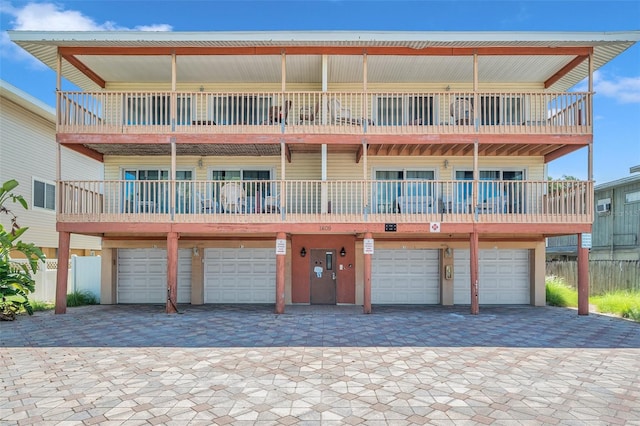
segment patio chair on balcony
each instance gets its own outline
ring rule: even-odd
[[[245,191],[239,183],[235,182],[229,182],[222,187],[220,191],[221,203],[225,213],[240,213],[244,211],[246,196]]]
[[[352,117],[351,110],[348,108],[342,107],[341,103],[336,97],[332,97],[330,101],[329,108],[330,114],[331,124],[358,124],[357,120]]]
[[[318,116],[319,108],[319,102],[316,102],[315,107],[309,106],[304,106],[300,108],[299,115],[299,124],[316,124],[316,120],[320,117]]]
[[[280,202],[279,195],[275,195],[266,196],[264,199],[263,209],[265,213],[279,213],[280,211]]]
[[[269,109],[269,124],[281,123],[288,124],[288,114],[292,104],[292,100],[286,100],[285,103],[284,108],[280,106],[274,106]]]
[[[433,204],[432,197],[428,196],[398,196],[397,198],[398,208],[398,212],[406,214],[419,214],[430,213],[436,209],[432,209]]]
[[[479,213],[494,214],[498,214],[506,212],[506,200],[501,197],[490,197],[485,200],[479,204]]]
[[[460,125],[469,125],[474,123],[474,113],[473,106],[469,100],[460,98],[453,101],[450,106],[450,114],[453,118],[454,123]]]
[[[200,192],[196,192],[196,211],[202,213],[210,213],[219,212],[218,205],[216,201],[212,199],[206,198]]]

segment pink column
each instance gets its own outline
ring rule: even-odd
[[[578,315],[589,315],[589,249],[585,248],[582,248],[582,234],[578,233],[577,249],[578,285]]]
[[[470,274],[471,280],[470,284],[471,298],[471,314],[476,316],[479,312],[478,282],[479,272],[479,246],[478,233],[473,231],[470,236]]]
[[[371,288],[372,266],[372,254],[364,254],[364,288],[363,313],[368,314],[372,313],[371,298]],[[372,233],[365,233],[364,239],[372,239]]]
[[[177,313],[177,284],[178,262],[178,233],[172,232],[167,234],[167,292],[166,313],[168,314]]]
[[[276,297],[275,314],[283,314],[285,310],[285,268],[286,254],[276,254]],[[286,235],[283,231],[276,234],[276,240],[286,240]]]
[[[58,255],[58,262],[56,288],[55,314],[65,314],[67,306],[67,292],[68,270],[70,251],[70,232],[59,232]]]

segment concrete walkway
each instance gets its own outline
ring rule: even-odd
[[[273,306],[179,306],[181,314],[165,315],[162,306],[101,306],[70,308],[65,316],[45,312],[0,325],[0,425],[47,424],[174,425],[244,424],[307,425],[344,424],[640,424],[640,324],[602,315],[578,316],[575,310],[557,308],[513,307],[482,307],[479,316],[470,316],[468,307],[375,307],[372,315],[361,315],[361,307],[324,307],[288,306],[285,315],[273,315]]]

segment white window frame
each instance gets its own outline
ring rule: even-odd
[[[411,123],[409,115],[412,110],[411,101],[416,98],[432,98],[433,109],[432,112],[433,117],[431,123],[421,123],[421,125],[435,125],[439,124],[440,118],[440,100],[437,94],[427,93],[419,93],[393,94],[373,94],[372,99],[371,112],[373,121],[376,125],[380,125],[381,120],[379,116],[378,101],[382,99],[398,99],[401,112],[400,122],[393,124],[384,124],[384,126],[395,126],[416,125],[419,123]]]
[[[625,204],[628,204],[640,202],[640,190],[635,191],[626,192],[625,194]]]
[[[133,196],[135,200],[141,201],[137,193],[139,191],[138,184],[137,182],[141,182],[139,179],[139,171],[157,171],[160,178],[162,173],[163,172],[167,172],[167,179],[158,179],[154,181],[148,180],[143,182],[169,182],[171,179],[171,171],[170,167],[154,165],[133,165],[131,166],[120,166],[120,172],[121,180],[123,181],[122,192],[123,209],[126,202],[127,202],[126,198],[130,196],[129,191],[137,192]],[[196,172],[194,167],[185,167],[183,168],[177,168],[176,171],[186,171],[191,172],[191,179],[183,181],[187,182],[191,182],[196,180]],[[135,172],[136,176],[136,180],[126,180],[126,172]]]
[[[31,198],[31,207],[35,210],[45,211],[55,213],[57,210],[58,197],[57,190],[57,186],[55,182],[51,180],[39,178],[34,176],[32,179],[31,191],[32,189]],[[44,195],[43,206],[37,206],[35,198],[35,182],[43,183],[45,186],[44,191]],[[54,192],[53,209],[48,208],[46,207],[47,195],[47,185],[53,186]]]
[[[391,181],[396,181],[407,182],[406,186],[400,183],[401,189],[406,188],[407,185],[412,182],[416,182],[416,180],[406,178],[407,172],[433,172],[433,178],[427,180],[435,182],[431,185],[428,185],[427,189],[429,193],[427,195],[435,201],[438,197],[437,191],[439,192],[436,187],[435,192],[437,193],[433,193],[435,183],[438,180],[438,169],[431,167],[427,168],[413,167],[396,168],[392,167],[377,167],[372,169],[372,174],[373,180],[377,183],[390,182],[387,180],[377,179],[377,172],[402,172],[402,179],[392,179]],[[396,212],[397,204],[397,197],[408,195],[401,191],[394,193],[392,198],[382,195],[384,199],[382,203],[379,199],[378,186],[374,185],[373,201],[375,212],[380,213],[387,213]]]

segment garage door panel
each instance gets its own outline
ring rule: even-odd
[[[438,250],[411,250],[379,249],[374,252],[372,263],[372,303],[389,304],[439,304],[439,258]]]
[[[166,249],[118,249],[118,256],[117,299],[118,303],[166,303],[167,276],[167,268]],[[178,288],[177,299],[178,303],[190,303],[191,299],[191,249],[180,249],[178,255]]]
[[[205,303],[275,303],[275,278],[276,264],[275,252],[273,248],[245,248],[241,249],[227,248],[213,248],[205,250]]]
[[[530,304],[529,250],[504,250],[491,249],[479,251],[479,304]],[[470,261],[469,250],[456,250],[454,261],[454,304],[470,304],[471,299],[470,288]]]

